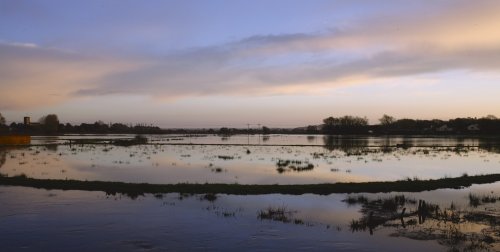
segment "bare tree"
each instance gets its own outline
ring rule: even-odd
[[[493,120],[497,120],[498,118],[494,115],[490,115],[492,114],[488,115],[485,117],[483,118],[486,119]]]
[[[49,133],[56,133],[58,130],[59,124],[59,120],[57,115],[54,114],[50,114],[40,118],[39,122],[44,126],[45,130]]]
[[[389,125],[395,122],[395,118],[386,114],[384,114],[379,120],[381,125]]]

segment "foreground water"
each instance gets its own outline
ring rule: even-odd
[[[110,195],[100,192],[66,191],[0,186],[0,241],[2,251],[118,251],[213,250],[282,250],[391,251],[435,251],[464,250],[475,251],[500,251],[500,182],[457,190],[447,189],[417,193],[361,194],[301,195],[187,195],[179,194],[147,195],[132,199],[121,195]],[[70,178],[86,180],[168,183],[189,182],[216,182],[249,184],[296,184],[345,181],[380,181],[451,176],[498,173],[500,165],[497,139],[415,138],[339,138],[273,135],[264,143],[262,137],[235,136],[224,140],[216,136],[200,136],[189,139],[185,136],[149,136],[153,144],[123,147],[106,144],[65,144],[69,139],[76,140],[77,136],[35,138],[34,142],[45,146],[0,149],[0,173],[11,176],[23,173],[34,178]],[[429,209],[427,214],[417,213],[422,199]],[[111,137],[85,136],[90,139]],[[112,136],[118,138],[131,136]]]
[[[199,195],[188,195],[170,194],[140,197],[135,199],[96,192],[66,191],[55,190],[51,191],[17,187],[0,187],[0,235],[2,251],[137,251],[194,250],[279,250],[283,249],[302,250],[369,251],[446,251],[452,248],[477,250],[488,249],[495,250],[500,248],[497,242],[488,239],[498,239],[499,228],[484,219],[436,220],[431,218],[420,224],[416,216],[405,217],[406,228],[399,223],[399,219],[373,227],[371,235],[369,228],[358,230],[352,223],[363,218],[363,206],[346,202],[347,195],[335,194],[327,196],[309,195],[294,196],[288,195],[267,195],[247,196],[219,195],[214,199]],[[468,194],[472,191],[488,193],[492,188],[499,188],[500,184],[496,184],[455,191],[450,190],[405,194],[409,201],[421,199],[440,204],[442,209],[449,209],[452,204],[455,213],[464,215],[470,210],[497,216],[500,207],[498,203],[492,203],[474,208],[469,205]],[[269,208],[285,208],[287,219],[272,219],[259,218],[259,212]],[[370,199],[385,199],[397,194],[363,194]],[[412,208],[412,203],[407,203],[408,208]],[[499,191],[494,189],[498,196]]]

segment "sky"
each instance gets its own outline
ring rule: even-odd
[[[296,127],[321,123],[324,117],[345,115],[366,116],[373,125],[385,113],[397,118],[438,119],[500,115],[500,0],[423,0],[419,1],[387,0],[209,0],[153,0],[147,1],[125,0],[56,0],[36,1],[0,0],[0,112],[9,122],[21,122],[25,115],[35,120],[49,113],[56,113],[62,122],[78,123],[95,121],[152,124],[165,128],[246,127],[247,123],[265,125],[269,127]]]

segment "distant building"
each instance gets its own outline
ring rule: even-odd
[[[468,132],[469,131],[475,132],[480,131],[479,125],[477,124],[471,124],[473,125],[469,125],[467,128]]]
[[[38,122],[31,122],[31,121],[30,117],[26,116],[23,121],[24,123],[24,125],[29,126],[37,126],[41,124]]]
[[[436,131],[441,132],[449,132],[453,131],[453,128],[448,127],[447,125],[443,125],[443,126],[437,128]]]

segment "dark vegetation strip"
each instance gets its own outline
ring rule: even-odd
[[[338,183],[330,184],[284,185],[255,185],[233,184],[192,184],[188,183],[168,184],[131,183],[119,182],[89,181],[46,179],[41,179],[29,178],[24,175],[16,176],[12,177],[0,176],[0,185],[33,187],[47,189],[72,190],[97,191],[103,191],[109,194],[114,194],[119,193],[131,196],[142,195],[146,193],[192,193],[199,194],[206,193],[242,195],[279,194],[290,194],[294,195],[307,194],[318,194],[325,195],[335,193],[359,193],[363,192],[367,193],[390,192],[417,192],[440,189],[449,188],[457,189],[470,186],[473,184],[485,184],[500,181],[500,174],[490,174],[488,175],[466,176],[451,178],[444,178],[432,180],[409,180],[385,182]]]
[[[323,147],[342,148],[341,144],[336,145],[314,144],[257,144],[235,143],[167,143],[163,142],[153,143],[141,143],[121,144],[121,142],[116,143],[108,139],[101,139],[94,141],[87,141],[77,142],[73,141],[72,143],[67,142],[63,143],[51,143],[29,144],[0,144],[0,147],[17,147],[22,148],[52,146],[85,146],[83,145],[124,146],[126,147],[134,145],[157,146],[241,146],[264,147]],[[482,145],[467,145],[463,146],[451,145],[403,145],[399,144],[387,145],[381,145],[373,144],[371,145],[353,145],[352,148],[432,148],[441,149],[448,148],[452,150],[461,150],[485,147]],[[500,143],[494,143],[487,146],[495,147],[500,146]],[[118,141],[123,139],[114,139]]]

